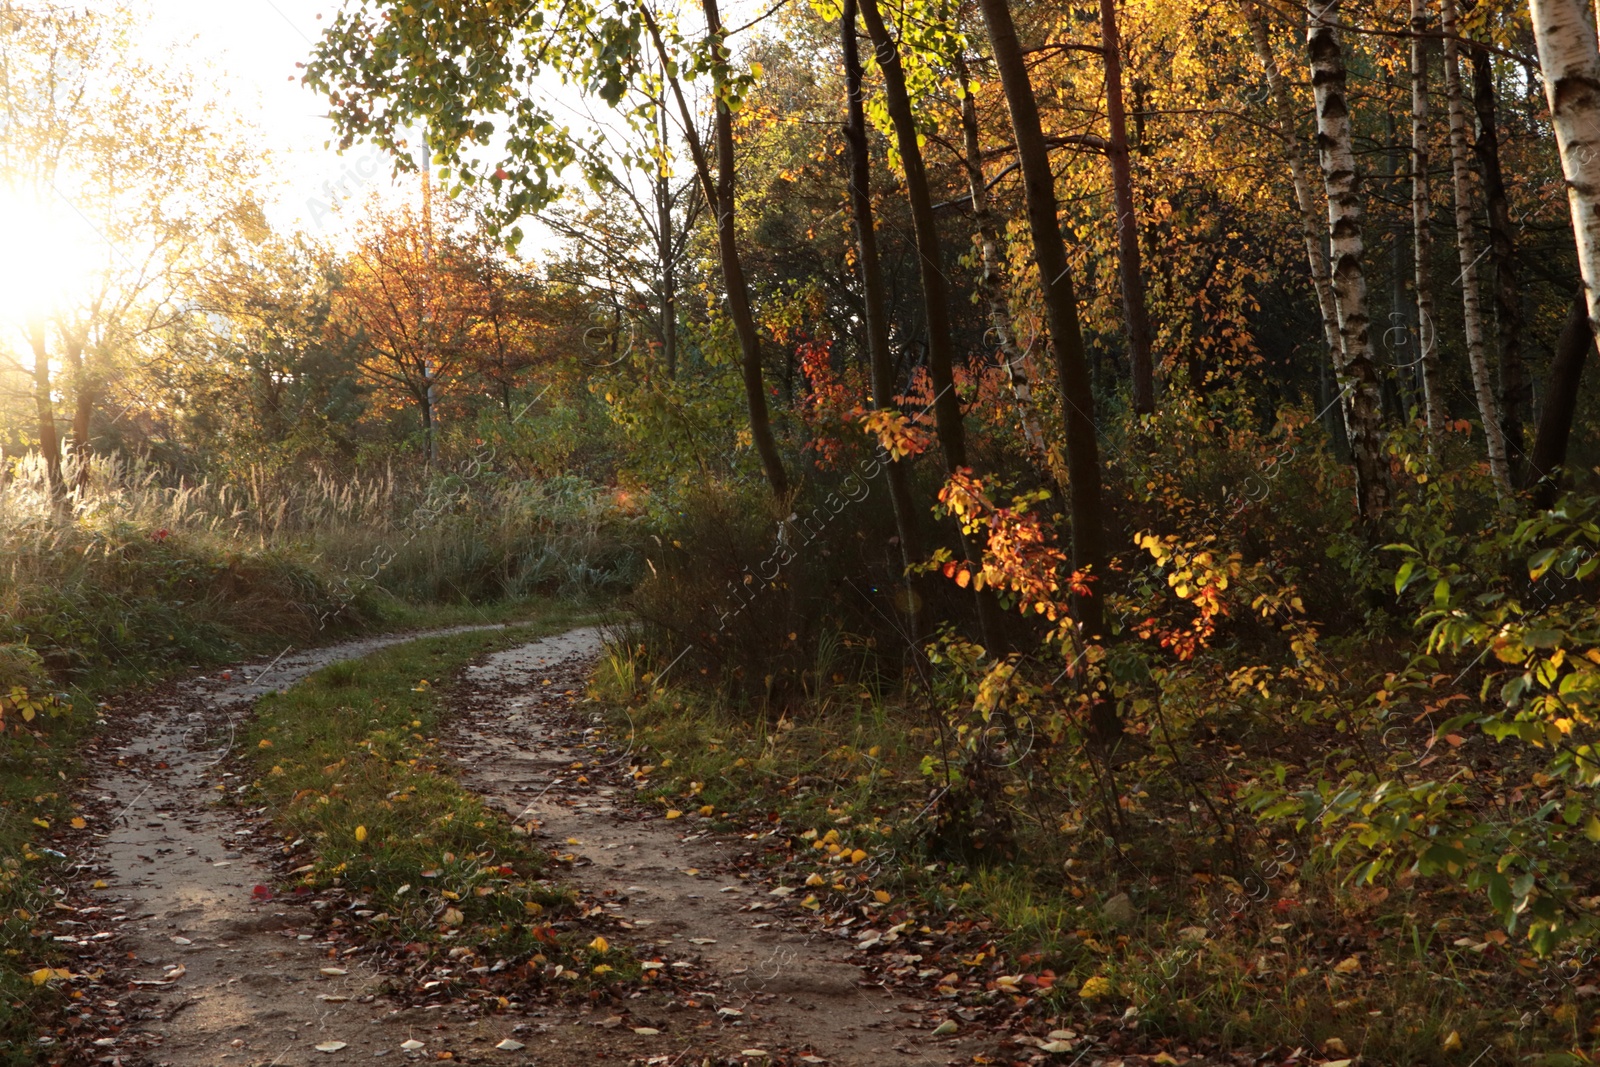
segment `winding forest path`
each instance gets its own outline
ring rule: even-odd
[[[324,939],[315,910],[270,897],[276,841],[264,815],[217,802],[244,784],[225,768],[236,731],[258,698],[322,667],[409,640],[488,627],[364,639],[216,673],[107,709],[111,735],[98,744],[102,775],[86,792],[94,833],[76,863],[88,904],[55,919],[59,936],[108,968],[108,977],[75,1009],[82,1052],[105,1064],[272,1065],[439,1060],[524,1065],[786,1063],[865,1067],[970,1063],[974,1045],[963,1036],[933,1036],[938,1005],[908,998],[870,975],[854,937],[824,926],[786,899],[792,888],[764,883],[751,834],[715,834],[695,820],[668,821],[626,801],[634,785],[625,758],[599,742],[598,717],[579,700],[602,638],[595,629],[580,629],[491,655],[469,669],[454,690],[447,747],[459,760],[463,781],[528,826],[572,867],[565,877],[587,898],[602,900],[615,944],[694,977],[695,991],[640,991],[624,1004],[577,1006],[547,996],[525,1014],[482,1017],[447,1004],[409,1005],[386,996],[383,957],[360,944]]]

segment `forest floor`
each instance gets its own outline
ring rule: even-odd
[[[803,867],[783,860],[793,841],[779,822],[732,825],[708,811],[670,812],[634,799],[649,780],[623,737],[607,741],[600,713],[583,696],[602,635],[582,628],[482,656],[449,686],[441,749],[453,755],[460,780],[556,856],[555,878],[579,903],[575,921],[555,924],[598,934],[654,979],[598,988],[545,981],[515,1003],[461,995],[460,979],[498,976],[501,960],[460,975],[382,935],[346,897],[281,891],[295,871],[267,810],[232,801],[249,792],[235,744],[256,698],[323,667],[421,636],[373,638],[232,668],[107,703],[107,729],[87,758],[100,768],[81,795],[86,825],[55,840],[69,856],[76,882],[49,922],[58,945],[79,955],[65,1024],[40,1044],[50,1060],[113,1065],[283,1065],[429,1061],[550,1065],[831,1064],[837,1067],[986,1063],[1139,1064],[1219,1061],[1132,1050],[1143,1042],[1050,1029],[1037,1013],[973,1010],[938,987],[966,946],[894,919],[888,908],[864,906],[848,917],[810,907]],[[1286,1049],[1263,1062],[1307,1062]]]

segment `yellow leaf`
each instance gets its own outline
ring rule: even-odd
[[[879,889],[874,891],[874,897],[879,903],[888,904],[891,900],[891,894],[884,890]]]
[[[609,965],[605,964],[601,964],[594,967],[592,973],[596,975],[602,975],[610,972],[614,969]]]
[[[1115,985],[1109,978],[1097,975],[1089,978],[1083,984],[1079,991],[1080,999],[1091,1000],[1109,996],[1115,992]]]
[[[270,739],[263,738],[258,743],[258,748],[265,749],[273,747]]]
[[[867,853],[861,849],[855,849],[850,855],[850,862],[854,864],[859,864],[867,858]]]
[[[1448,1052],[1458,1051],[1462,1045],[1461,1037],[1457,1031],[1452,1030],[1448,1036],[1444,1038],[1441,1044],[1442,1050]]]
[[[355,838],[358,843],[363,843],[367,840],[368,834],[367,828],[363,825],[358,825],[355,830]]]
[[[682,816],[682,812],[677,809],[669,809],[665,814],[665,818],[669,820],[677,819]]]
[[[1584,827],[1584,833],[1587,838],[1592,841],[1600,841],[1600,819],[1593,814],[1589,814]]]
[[[825,881],[820,874],[814,873],[807,878],[805,884],[808,886],[819,886],[824,885]]]
[[[588,947],[592,950],[601,953],[605,953],[609,951],[609,942],[602,936],[597,935],[590,943]]]
[[[1360,971],[1361,967],[1360,960],[1355,956],[1350,956],[1336,964],[1333,969],[1336,973],[1345,974],[1352,974]]]
[[[31,820],[33,824],[44,829],[50,829],[50,823],[44,819],[35,817]]]
[[[543,906],[539,903],[534,901],[526,901],[524,904],[525,913],[530,916],[536,916],[542,914],[543,910]]]
[[[713,805],[704,805],[699,810],[700,815],[708,817],[714,814],[715,810]]]

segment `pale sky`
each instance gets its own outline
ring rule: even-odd
[[[301,227],[337,240],[357,211],[336,211],[340,202],[359,207],[370,192],[392,189],[389,158],[375,149],[357,145],[343,155],[323,144],[333,138],[333,126],[325,117],[327,101],[300,84],[301,71],[294,64],[305,61],[325,22],[342,4],[338,0],[144,0],[151,20],[145,32],[148,46],[158,51],[185,43],[192,62],[212,64],[216,93],[229,101],[232,109],[260,127],[265,148],[273,155],[275,173],[287,183],[272,212],[272,222],[286,228]],[[558,115],[579,129],[586,121],[582,102],[560,90],[554,104]],[[529,220],[524,248],[531,251],[549,242],[541,227]]]
[[[325,117],[326,101],[300,84],[296,63],[305,61],[321,29],[317,14],[337,11],[338,0],[147,0],[150,20],[147,44],[156,50],[187,42],[193,60],[213,65],[214,88],[241,116],[259,126],[267,149],[274,156],[274,171],[287,183],[274,212],[275,223],[332,234],[344,228],[334,205],[352,196],[358,204],[370,189],[389,187],[389,161],[375,150],[356,146],[343,155],[323,144],[333,138],[333,127]]]

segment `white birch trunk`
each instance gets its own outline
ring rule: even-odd
[[[1587,308],[1592,327],[1600,324],[1600,56],[1594,27],[1588,23],[1586,5],[1580,0],[1530,0],[1529,6],[1545,88],[1566,184]]]
[[[1446,415],[1433,312],[1431,265],[1432,248],[1429,113],[1426,25],[1426,0],[1410,0],[1410,23],[1412,35],[1410,53],[1410,72],[1412,88],[1412,208],[1414,242],[1414,282],[1418,321],[1417,336],[1429,450],[1433,453],[1444,431]]]
[[[1000,351],[1002,367],[1013,392],[1022,433],[1030,450],[1053,469],[1050,451],[1042,430],[1032,389],[1032,375],[1028,355],[1018,343],[1004,280],[1004,258],[998,226],[992,212],[982,165],[981,147],[976,108],[970,83],[962,72],[962,122],[966,169],[974,216],[979,228],[978,239],[982,263],[979,287],[989,306],[992,338]]]
[[[1307,38],[1317,115],[1319,156],[1326,194],[1331,254],[1331,276],[1337,312],[1342,360],[1337,368],[1346,428],[1357,478],[1357,503],[1361,515],[1370,522],[1383,512],[1390,503],[1387,464],[1383,449],[1381,392],[1372,353],[1366,283],[1362,263],[1363,247],[1362,210],[1352,143],[1343,53],[1336,28],[1340,4],[1336,0],[1310,7]]]
[[[1341,345],[1336,305],[1330,276],[1321,223],[1317,216],[1314,196],[1296,135],[1295,109],[1287,83],[1275,58],[1263,9],[1253,0],[1247,0],[1244,12],[1250,30],[1254,52],[1266,75],[1275,113],[1274,129],[1290,173],[1312,280],[1330,359],[1336,369],[1341,361]]]
[[[1472,210],[1471,166],[1466,113],[1461,85],[1456,0],[1441,0],[1446,95],[1448,103],[1452,168],[1458,251],[1462,269],[1458,280],[1462,288],[1465,339],[1475,395],[1485,431],[1490,468],[1496,491],[1503,502],[1509,499],[1512,491],[1504,433],[1488,365],[1478,281],[1478,254]]]

